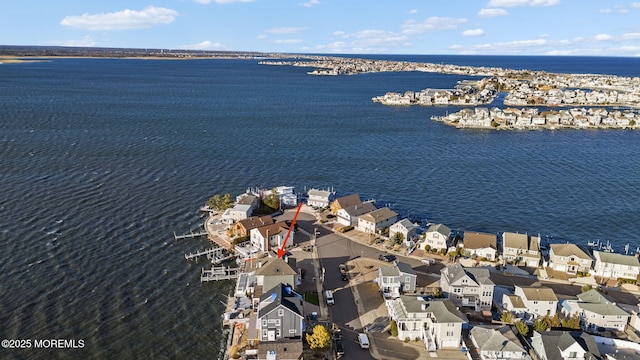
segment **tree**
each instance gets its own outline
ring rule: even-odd
[[[593,289],[592,285],[588,284],[586,284],[581,287],[581,292],[584,292],[582,293],[589,291]]]
[[[521,320],[516,322],[516,328],[521,335],[526,337],[529,332],[529,327],[524,320]]]
[[[396,337],[398,336],[398,331],[397,322],[396,324],[395,320],[391,320],[390,323],[390,332],[391,336]]]
[[[393,243],[398,245],[402,244],[404,240],[404,236],[402,233],[398,232],[397,231],[393,237]]]
[[[534,322],[534,330],[540,333],[546,331],[548,328],[548,324],[544,317],[542,318],[540,318],[535,321]]]
[[[580,321],[579,317],[577,313],[574,313],[570,318],[566,318],[562,320],[562,327],[568,329],[580,329]]]
[[[561,326],[561,321],[558,313],[557,313],[552,317],[550,319],[549,327],[553,329],[556,328],[560,328]]]
[[[306,340],[309,345],[311,349],[325,349],[329,346],[331,338],[329,333],[327,329],[322,325],[318,324],[313,329],[312,334],[306,334]]]
[[[505,323],[512,323],[513,319],[512,313],[508,311],[504,311],[501,315],[500,320]]]
[[[276,188],[273,188],[270,194],[266,196],[263,200],[263,203],[270,208],[274,210],[278,210],[280,206],[280,200],[276,192]]]
[[[215,194],[213,197],[208,200],[207,205],[211,208],[219,211],[223,211],[233,206],[233,200],[230,195],[231,194],[227,193],[223,195],[225,196],[220,196],[219,194]]]

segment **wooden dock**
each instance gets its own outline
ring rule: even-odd
[[[201,276],[201,282],[225,280],[235,279],[239,277],[240,272],[240,268],[220,267],[213,267],[210,269],[202,269]]]
[[[209,234],[207,232],[203,231],[199,232],[195,232],[197,233],[191,232],[187,234],[179,235],[177,235],[174,231],[174,238],[176,241],[184,239],[200,237],[205,237]]]
[[[194,260],[198,261],[198,258],[205,256],[214,264],[219,264],[225,261],[233,259],[238,255],[226,252],[226,249],[218,247],[213,247],[208,249],[203,250],[193,253],[185,254],[185,260]]]

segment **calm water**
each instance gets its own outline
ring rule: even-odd
[[[640,247],[640,192],[636,189],[640,171],[640,131],[541,131],[519,132],[461,131],[433,122],[429,118],[457,108],[384,107],[369,100],[386,92],[453,87],[460,77],[437,74],[374,74],[344,77],[312,77],[302,68],[267,66],[244,60],[145,61],[133,60],[64,59],[47,62],[0,66],[0,275],[0,339],[84,339],[85,349],[58,351],[0,349],[1,358],[217,358],[223,349],[220,316],[232,283],[199,284],[200,266],[184,261],[183,254],[208,245],[205,239],[174,243],[172,234],[199,228],[203,220],[196,211],[213,193],[239,193],[249,186],[333,187],[342,195],[356,192],[424,220],[444,223],[454,229],[528,232],[582,244],[594,239],[611,240],[620,251],[626,243]],[[406,57],[410,60],[574,72],[608,73],[639,77],[640,59],[505,57],[447,57]]]

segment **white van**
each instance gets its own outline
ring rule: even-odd
[[[367,334],[363,333],[359,333],[358,336],[358,340],[359,344],[362,349],[369,349],[369,340]]]
[[[330,290],[326,290],[325,293],[325,298],[328,305],[334,305],[335,302],[334,301],[333,292]]]

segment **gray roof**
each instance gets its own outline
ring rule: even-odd
[[[596,290],[597,289],[593,289],[588,291],[587,291],[577,295],[580,301],[584,302],[597,303],[613,303],[613,302],[610,298]]]
[[[579,307],[584,310],[600,315],[605,316],[620,316],[629,317],[630,315],[625,311],[616,305],[611,304],[599,303],[578,303]]]
[[[630,255],[626,255],[614,253],[604,252],[598,251],[594,251],[594,258],[598,259],[602,262],[622,265],[640,267],[640,263],[638,259],[634,256]]]
[[[369,202],[368,203],[364,203],[343,208],[344,211],[347,212],[350,216],[355,217],[374,211],[376,208],[374,204]]]
[[[264,292],[260,299],[260,307],[258,315],[259,319],[280,306],[281,305],[285,307],[294,313],[300,316],[303,316],[303,299],[301,295],[294,291],[292,285],[282,284],[282,283],[269,290]]]
[[[435,224],[430,226],[427,230],[428,233],[433,232],[437,232],[441,234],[446,237],[448,237],[451,235],[451,231],[448,227],[443,224]]]
[[[308,192],[308,196],[313,196],[329,198],[331,194],[331,192],[324,190],[314,189],[310,189]]]
[[[398,216],[399,215],[387,207],[384,208],[381,208],[360,216],[361,219],[368,221],[375,224],[379,223]]]
[[[420,296],[401,295],[400,298],[408,314],[409,313],[431,313],[435,318],[438,323],[465,323],[469,320],[456,307],[451,300],[440,298],[432,299],[428,301]]]
[[[573,344],[577,343],[586,351],[584,360],[598,360],[602,359],[601,355],[593,336],[583,332],[551,331],[546,331],[542,333],[536,333],[536,336],[540,336],[543,344],[547,359],[561,359],[563,358],[560,352],[566,349]]]
[[[474,326],[470,331],[470,335],[474,338],[481,351],[504,352],[517,352],[524,353],[526,352],[521,345],[506,337],[503,333],[504,329],[510,331],[509,327],[505,326],[499,329],[493,329],[480,326]]]
[[[415,228],[419,227],[417,226],[407,219],[405,218],[401,220],[392,225],[393,227],[400,225],[406,229],[409,230]]]
[[[481,267],[467,268],[463,267],[460,263],[456,263],[456,264],[443,268],[441,272],[443,276],[447,276],[449,284],[451,284],[459,280],[465,276],[469,277],[479,285],[482,284],[487,284],[491,285],[494,284],[490,279],[490,274],[488,269]]]
[[[533,237],[526,234],[513,233],[509,232],[503,232],[503,246],[512,248],[530,250],[539,251],[539,247],[540,237]]]
[[[380,271],[383,276],[400,276],[403,274],[407,274],[411,275],[416,276],[416,273],[410,265],[402,262],[398,262],[393,265],[379,267]]]

